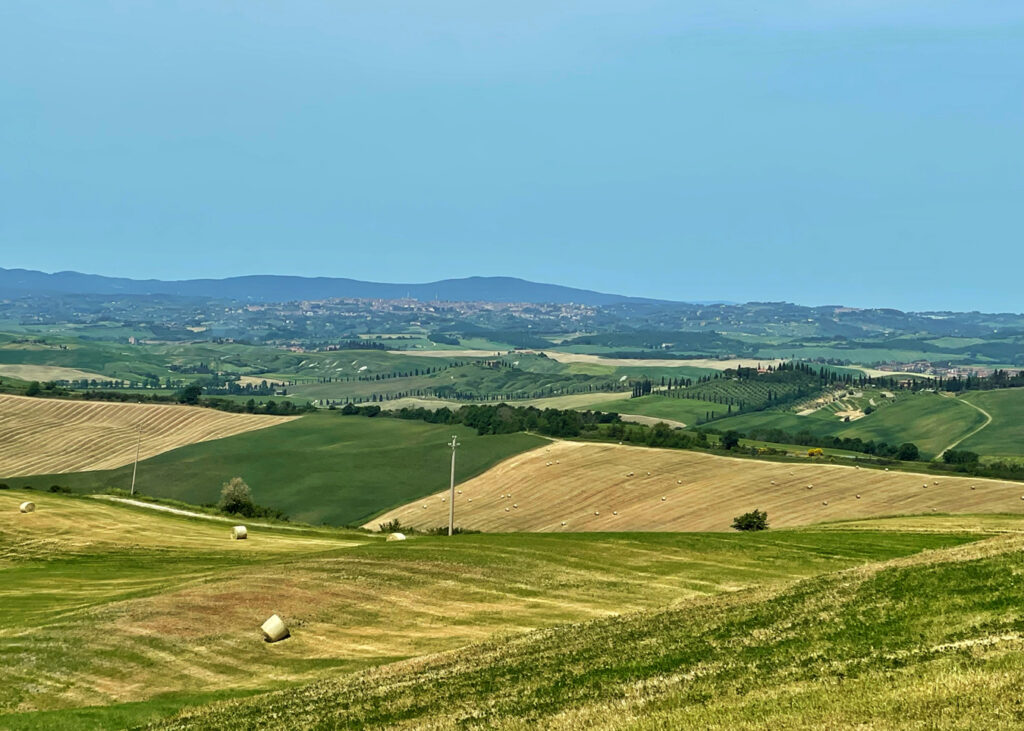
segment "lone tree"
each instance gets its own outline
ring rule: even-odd
[[[741,531],[756,531],[768,529],[767,512],[755,510],[734,518],[732,528]]]
[[[255,512],[250,487],[239,477],[234,477],[222,485],[221,498],[218,506],[221,511],[246,516],[250,516]]]

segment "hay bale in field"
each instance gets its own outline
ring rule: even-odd
[[[976,488],[976,486],[972,485],[970,489],[973,490],[977,489]]]
[[[667,499],[667,497],[663,496],[661,499],[661,501],[666,501]]]
[[[770,483],[773,486],[777,484],[775,480],[771,480]]]
[[[566,521],[562,521],[561,524],[563,527],[567,525],[567,523]]]
[[[613,515],[616,516],[618,515],[618,512],[617,511],[613,511]]]
[[[505,510],[505,512],[510,512],[510,508],[506,507]]]
[[[518,508],[518,504],[513,504],[513,506],[512,507],[517,509]]]
[[[632,472],[627,473],[626,477],[630,477],[634,476],[634,472],[630,471]]]
[[[859,494],[857,494],[856,497],[856,499],[861,499],[861,495]]]
[[[821,503],[825,506],[827,506],[828,505],[828,501],[826,500]]]
[[[467,498],[467,502],[472,502],[472,498]]]
[[[246,526],[242,525],[232,527],[232,538],[236,540],[243,540],[247,539],[247,530]]]
[[[275,614],[265,621],[261,627],[266,642],[276,642],[288,638],[290,633],[287,627],[278,615]]]
[[[599,516],[600,515],[599,511],[595,511],[594,514],[595,516]]]
[[[36,508],[35,503],[30,501],[25,501],[20,504],[19,509],[21,513],[27,513],[34,512]]]
[[[386,539],[387,542],[396,541],[406,541],[406,536],[402,533],[398,532],[394,532],[389,534]]]
[[[461,490],[457,490],[457,494],[460,494],[461,495],[463,491],[460,489]]]

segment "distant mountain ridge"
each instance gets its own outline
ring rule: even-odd
[[[667,301],[604,293],[552,284],[539,283],[511,277],[472,277],[424,283],[378,283],[345,278],[255,275],[215,279],[198,279],[170,281],[152,279],[140,280],[64,271],[51,274],[33,270],[0,268],[0,297],[30,294],[169,295],[271,302],[335,298],[396,299],[409,298],[425,301],[474,301],[575,304],[598,306],[626,303],[658,303]]]

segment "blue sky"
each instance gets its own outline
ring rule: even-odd
[[[1024,3],[989,0],[873,0],[546,2],[259,2],[79,2],[6,0],[0,4],[0,266],[165,278],[280,273],[410,282],[471,275],[508,275],[627,294],[678,299],[773,300],[911,309],[1024,310],[1019,292],[1024,252]]]

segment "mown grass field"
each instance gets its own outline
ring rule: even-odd
[[[240,475],[251,486],[256,503],[286,511],[293,519],[315,524],[345,525],[362,523],[382,511],[436,491],[448,484],[450,452],[445,445],[455,433],[460,439],[456,475],[459,482],[471,478],[509,456],[544,444],[547,440],[525,433],[480,437],[471,429],[397,420],[344,417],[338,412],[314,413],[268,429],[180,448],[140,462],[136,488],[144,494],[199,504],[217,502],[223,482]],[[12,487],[30,485],[40,490],[56,484],[87,493],[131,486],[132,465],[120,469],[81,473],[35,475],[6,480]],[[203,408],[202,413],[220,414]]]
[[[821,463],[810,460],[804,463],[776,462],[711,455],[694,451],[561,441],[509,459],[473,480],[461,484],[456,499],[456,522],[464,527],[491,532],[526,531],[562,532],[595,531],[729,531],[733,517],[755,509],[767,510],[771,526],[790,527],[831,521],[905,514],[952,513],[1024,513],[1024,483],[931,475]],[[400,523],[423,528],[444,523],[448,514],[447,492],[441,491],[387,512],[381,519],[399,518]]]
[[[217,439],[287,423],[292,417],[238,414],[185,406],[75,401],[24,397],[0,394],[0,477],[49,473],[109,469],[133,462],[138,448],[141,457],[146,458],[189,444]],[[138,442],[138,430],[142,427],[142,441]]]
[[[1024,625],[1018,608],[1024,599],[1020,554],[1024,541],[1019,534],[874,563],[777,586],[748,589],[660,610],[631,613],[490,642],[421,660],[360,672],[282,692],[219,704],[183,714],[160,728],[263,729],[267,721],[292,727],[487,728],[659,729],[674,728],[1018,728],[1024,721],[1019,689],[1024,676]]]
[[[118,728],[152,721],[186,706],[344,676],[365,668],[382,666],[472,644],[509,638],[513,643],[528,639],[530,630],[698,601],[724,593],[784,586],[795,579],[974,541],[979,535],[817,530],[755,534],[466,535],[454,537],[415,537],[401,544],[350,531],[253,528],[247,541],[230,541],[227,525],[112,504],[91,498],[0,490],[0,601],[5,609],[0,634],[0,728]],[[271,645],[261,641],[257,626],[272,613],[280,614],[292,629],[292,639]],[[38,503],[36,513],[18,514],[16,505],[28,496]],[[273,727],[298,727],[281,721]]]

